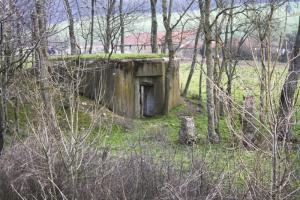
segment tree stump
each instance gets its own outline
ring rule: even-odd
[[[245,99],[244,106],[244,110],[242,118],[242,123],[243,141],[242,140],[243,145],[247,148],[250,148],[254,146],[254,143],[256,139],[256,133],[257,129],[255,125],[255,119],[254,121],[255,113],[255,108],[254,97],[252,96],[246,96]]]
[[[182,117],[181,126],[181,128],[179,134],[179,143],[181,144],[192,145],[196,143],[196,138],[197,140],[196,133],[197,132],[196,130],[193,117],[186,116]]]

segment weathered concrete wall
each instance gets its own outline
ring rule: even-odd
[[[81,61],[80,65],[84,66],[81,72],[82,76],[82,80],[80,84],[80,91],[82,95],[90,98],[99,100],[109,108],[116,113],[124,116],[135,117],[141,117],[143,106],[142,101],[144,93],[141,92],[141,87],[151,87],[153,90],[153,96],[151,96],[151,107],[153,107],[152,114],[157,115],[162,114],[165,96],[165,76],[167,64],[167,61],[160,59],[143,59],[135,60],[129,59],[131,60],[112,61],[108,64],[102,61],[96,60],[87,62]],[[169,105],[170,109],[177,105],[181,102],[180,98],[179,73],[179,61],[176,62],[176,67],[172,81],[173,83],[173,87],[171,91]],[[71,65],[75,65],[75,62],[68,64]]]
[[[180,104],[182,100],[181,101],[180,94],[180,81],[179,70],[180,64],[178,60],[176,63],[175,61],[175,68],[174,73],[172,79],[172,83],[173,87],[171,88],[169,102],[169,108],[171,109],[176,106]]]
[[[134,66],[132,62],[124,62],[120,63],[117,63],[117,66],[115,67],[114,82],[114,94],[109,98],[113,98],[112,104],[109,105],[110,110],[111,109],[118,114],[127,116],[134,117],[135,111],[135,95],[134,74]]]
[[[82,74],[82,79],[80,85],[80,92],[85,96],[93,99],[102,100],[107,98],[113,95],[114,91],[114,85],[115,83],[114,78],[112,75],[114,72],[114,67],[113,65],[109,65],[102,63],[102,64],[95,62],[97,63],[93,63],[89,64],[83,69]]]

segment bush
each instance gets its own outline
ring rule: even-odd
[[[193,170],[188,170],[188,174],[183,172],[184,169],[177,169],[170,161],[155,159],[144,155],[134,154],[127,156],[122,155],[114,158],[107,156],[107,152],[90,149],[90,151],[86,152],[77,170],[72,170],[75,160],[69,160],[68,155],[64,155],[60,150],[59,145],[51,145],[46,153],[33,138],[22,144],[17,145],[4,154],[0,161],[1,168],[0,171],[0,199],[20,199],[20,197],[27,199],[66,199],[172,199],[179,197],[190,199],[198,199],[207,195],[210,189],[209,182],[205,174],[203,163],[193,166]]]

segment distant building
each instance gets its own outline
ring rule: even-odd
[[[151,33],[145,32],[141,32],[143,33],[133,33],[125,37],[124,47],[126,53],[151,53]],[[190,57],[192,54],[194,46],[196,34],[196,31],[192,30],[191,31],[175,32],[173,32],[173,41],[174,47],[178,50],[177,53],[178,56],[186,57]],[[167,53],[167,45],[165,42],[165,32],[158,32],[157,38],[158,44],[159,50],[160,48],[160,53],[164,52],[164,48],[165,49]],[[200,39],[197,47],[199,49],[203,48],[203,39]],[[215,47],[215,43],[213,41],[213,48]],[[120,46],[121,45],[118,45],[118,50]]]

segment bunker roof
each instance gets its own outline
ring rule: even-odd
[[[167,56],[164,54],[122,54],[116,53],[118,54],[111,54],[111,56],[108,55],[110,54],[88,54],[72,55],[52,56],[51,55],[50,60],[55,61],[59,61],[63,60],[68,61],[73,61],[78,59],[95,60],[105,60],[109,59],[113,61],[133,60],[158,59],[162,59]]]

